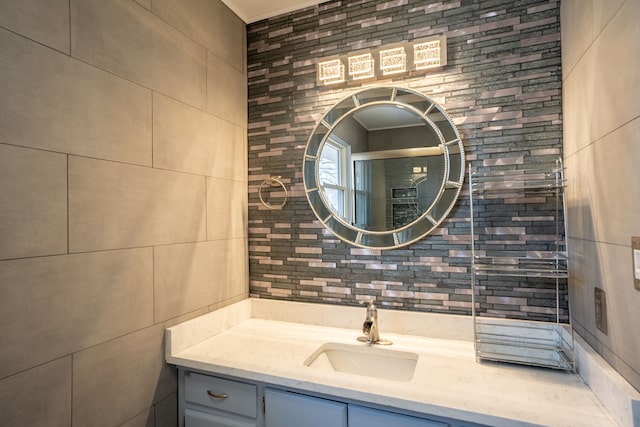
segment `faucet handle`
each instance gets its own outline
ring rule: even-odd
[[[376,310],[373,299],[369,300],[363,300],[359,301],[359,305],[367,305],[366,310],[366,318],[364,323],[363,330],[366,334],[371,327],[373,323],[374,315],[376,312]]]
[[[362,305],[367,305],[367,310],[375,310],[376,308],[375,303],[375,299],[371,299],[369,300],[363,300],[359,301],[359,304]]]
[[[371,331],[371,329],[373,326],[373,321],[371,320],[365,320],[365,321],[363,324],[362,332],[368,337]]]

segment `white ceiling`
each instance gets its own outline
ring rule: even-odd
[[[368,131],[372,131],[386,129],[392,129],[424,125],[425,123],[419,116],[401,107],[393,105],[374,105],[357,111],[353,117]]]
[[[222,0],[225,4],[243,20],[247,24],[271,17],[286,13],[314,5],[319,4],[322,0]]]

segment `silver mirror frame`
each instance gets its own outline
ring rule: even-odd
[[[455,204],[461,191],[465,174],[465,157],[463,143],[456,126],[443,108],[428,97],[414,90],[398,87],[375,86],[361,90],[340,100],[323,115],[312,132],[306,145],[303,163],[303,179],[306,197],[315,215],[328,230],[344,241],[358,247],[373,249],[393,249],[409,245],[423,238],[435,230],[446,218]],[[351,225],[332,210],[319,185],[319,161],[322,150],[329,136],[338,124],[355,112],[370,105],[392,104],[407,109],[423,119],[433,130],[440,140],[444,159],[444,177],[438,193],[431,205],[415,220],[399,228],[385,231],[369,231]],[[437,124],[428,116],[433,113],[439,113],[446,118],[450,133],[454,135],[453,139],[446,141]],[[336,109],[349,104],[350,99],[353,105],[342,111]],[[436,207],[441,213],[434,215]],[[372,97],[367,97],[368,92]]]

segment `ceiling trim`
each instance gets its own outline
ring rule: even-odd
[[[235,14],[248,24],[261,20],[298,10],[314,5],[319,4],[320,0],[256,0],[222,0]]]

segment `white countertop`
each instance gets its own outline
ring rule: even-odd
[[[364,309],[294,303],[260,302],[258,310],[249,299],[181,324],[167,330],[167,362],[179,366],[345,398],[466,421],[497,426],[512,426],[516,425],[601,427],[617,425],[589,387],[576,375],[569,372],[490,362],[476,363],[471,340],[436,338],[405,334],[407,330],[430,329],[427,324],[437,323],[439,327],[450,328],[453,337],[466,336],[465,325],[471,325],[466,318],[413,313],[389,313],[387,329],[382,309],[379,316],[381,338],[393,340],[389,349],[413,352],[419,356],[414,376],[410,381],[395,381],[337,372],[329,372],[304,365],[304,361],[321,345],[329,342],[366,346],[356,340],[361,331],[353,326],[364,319]],[[391,329],[405,332],[401,334],[384,332]],[[345,327],[336,327],[340,322],[343,318]],[[304,323],[299,323],[300,316],[305,316]]]

